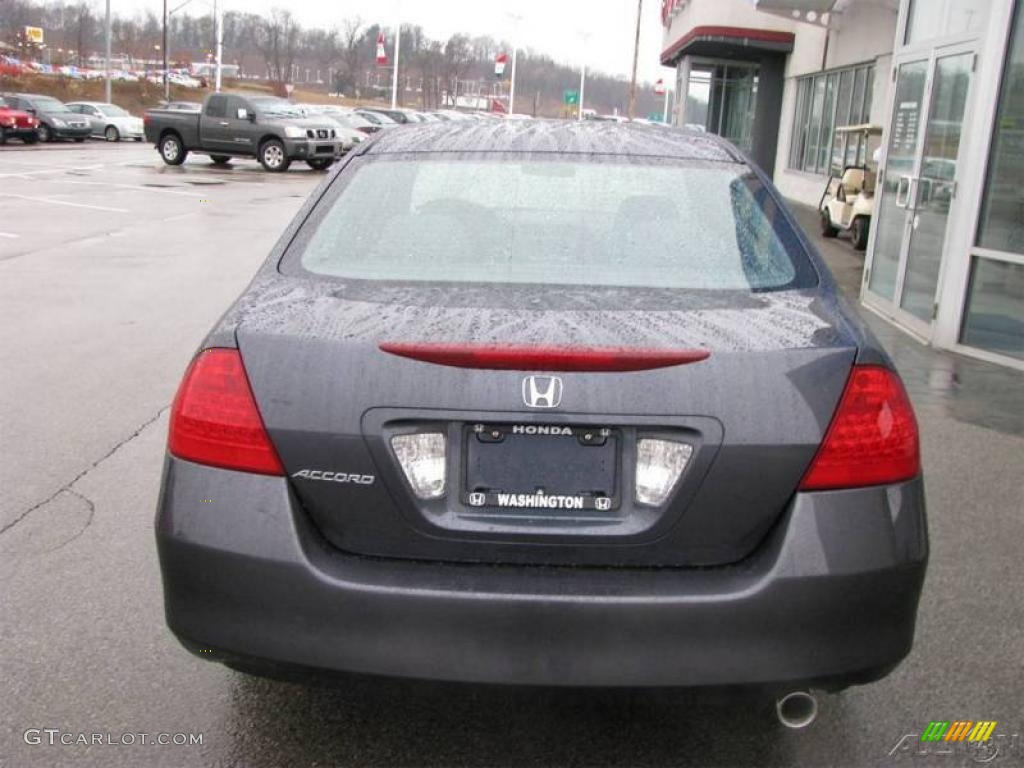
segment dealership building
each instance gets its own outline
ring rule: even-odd
[[[1024,0],[663,0],[664,38],[662,64],[676,68],[678,97],[672,117],[674,124],[698,126],[729,138],[771,174],[780,190],[791,199],[817,207],[830,173],[878,160],[878,178],[861,290],[861,303],[926,343],[1024,370]],[[841,127],[871,124],[883,129],[872,141],[867,132],[836,131]]]

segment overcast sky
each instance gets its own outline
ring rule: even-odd
[[[456,32],[511,38],[513,25],[508,16],[510,12],[522,15],[520,44],[551,55],[554,59],[577,66],[584,53],[583,33],[590,34],[585,46],[587,65],[612,74],[628,75],[631,69],[637,0],[222,0],[225,10],[264,12],[275,6],[290,8],[305,26],[339,26],[344,18],[359,15],[365,22],[391,25],[400,15],[404,23],[420,24],[431,37],[444,39]],[[659,65],[663,29],[660,23],[660,0],[643,0],[644,21],[641,30],[639,78],[651,82],[663,77],[671,83],[672,71]],[[138,10],[150,9],[160,16],[162,0],[111,0],[114,12],[130,15]],[[203,12],[205,3],[195,2],[188,9],[196,16]],[[172,8],[179,0],[171,0]]]

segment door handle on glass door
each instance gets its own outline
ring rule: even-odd
[[[901,176],[898,182],[896,193],[895,205],[900,208],[907,208],[909,203],[911,187],[914,181],[913,177],[909,176]]]

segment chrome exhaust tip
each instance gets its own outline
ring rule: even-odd
[[[792,729],[802,729],[812,724],[818,715],[818,701],[811,693],[804,691],[794,691],[776,700],[776,713],[781,724]]]

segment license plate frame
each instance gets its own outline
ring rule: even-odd
[[[460,491],[462,505],[476,513],[505,515],[584,516],[615,514],[621,506],[621,457],[623,436],[622,429],[603,425],[477,423],[463,425],[463,455]]]

